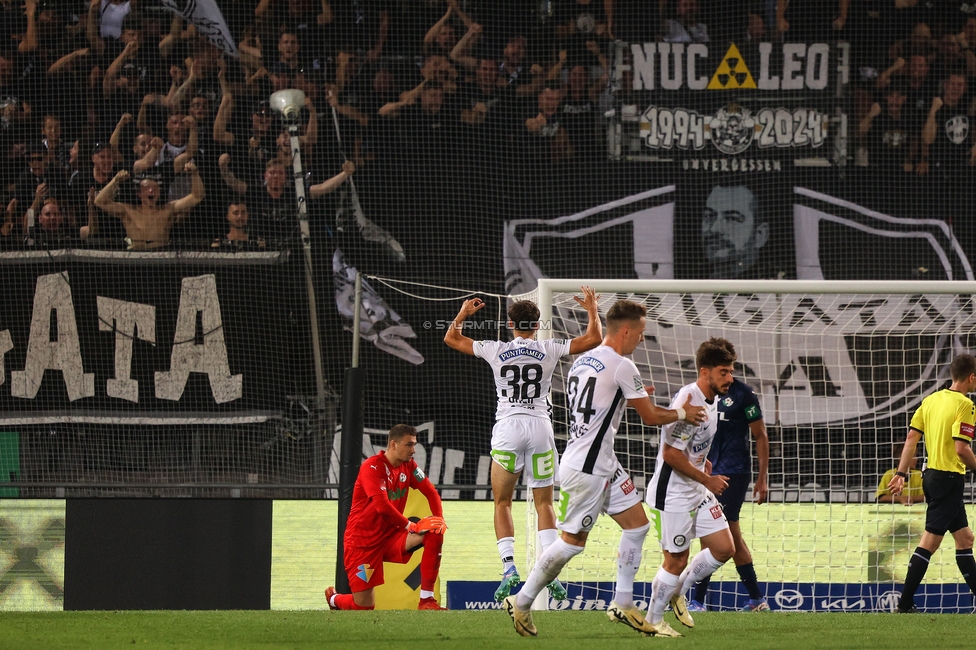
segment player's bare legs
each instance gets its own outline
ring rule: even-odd
[[[491,467],[491,481],[494,504],[494,525],[499,555],[503,564],[503,575],[500,583],[494,594],[495,602],[501,602],[521,580],[514,563],[514,524],[512,514],[512,502],[515,489],[521,472],[510,472],[497,462],[493,460]]]
[[[954,539],[957,551],[972,547],[974,543],[974,534],[970,528],[966,527],[951,533]],[[933,553],[939,549],[945,535],[936,535],[927,531],[924,531],[919,542],[918,546]]]
[[[509,472],[496,462],[492,461],[490,477],[494,502],[494,527],[496,534],[496,539],[500,540],[507,537],[514,537],[514,526],[512,514],[512,504],[514,493],[520,474]],[[550,491],[550,508],[551,506],[551,489]]]
[[[515,488],[521,473],[511,473],[497,464],[493,464],[491,470],[491,481],[494,498],[494,526],[497,540],[507,537],[514,537],[514,526],[512,512],[512,505]],[[556,523],[553,502],[553,486],[532,488],[534,502],[537,515],[537,530],[556,530]]]
[[[491,467],[491,481],[494,500],[494,525],[499,553],[503,563],[503,578],[495,594],[495,602],[501,602],[521,580],[514,563],[514,523],[512,513],[512,503],[520,473],[510,472],[495,461]],[[538,536],[540,546],[543,551],[557,538],[554,509],[552,503],[553,487],[549,485],[532,489],[536,511]],[[565,589],[556,580],[549,585],[550,592],[554,598],[561,600],[566,598]]]
[[[741,530],[740,522],[737,521],[733,522],[729,521],[729,528],[732,538],[734,546],[734,551],[732,558],[736,566],[740,566],[752,563],[753,559],[750,551],[743,537]]]
[[[538,530],[556,530],[556,522],[553,504],[553,486],[548,486],[533,488],[533,496],[537,517],[537,524]]]
[[[673,553],[666,551],[662,551],[664,559],[662,565],[667,572],[677,576],[681,574],[688,565],[688,560],[690,553],[690,549],[679,553]]]
[[[558,537],[555,514],[553,503],[553,485],[537,487],[532,489],[537,518],[537,540],[540,554],[545,552]],[[557,578],[549,582],[548,589],[551,597],[556,600],[565,600],[568,596],[566,590]]]

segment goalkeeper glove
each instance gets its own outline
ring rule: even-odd
[[[434,516],[428,516],[417,522],[409,521],[407,528],[408,533],[424,534],[429,532],[433,532],[439,534],[443,534],[447,529],[447,525],[442,517]]]

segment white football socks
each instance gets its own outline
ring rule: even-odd
[[[650,605],[647,613],[646,618],[651,624],[656,624],[662,621],[665,610],[679,583],[679,576],[668,573],[662,566],[658,570],[652,583],[652,596]]]
[[[503,571],[507,571],[514,566],[514,551],[515,537],[504,537],[497,540],[498,551],[503,564]]]
[[[526,580],[518,594],[516,603],[519,609],[528,610],[538,594],[551,582],[556,578],[564,566],[576,555],[583,551],[584,547],[569,544],[558,538],[538,559],[530,575]]]
[[[618,552],[618,567],[614,598],[614,602],[621,607],[626,608],[633,606],[633,591],[634,579],[640,566],[643,544],[649,529],[649,523],[641,527],[622,531]]]
[[[545,552],[551,544],[555,542],[558,537],[558,530],[554,528],[552,529],[540,529],[537,533],[537,541],[541,552]]]
[[[706,548],[698,552],[682,573],[680,577],[680,585],[678,593],[685,593],[696,582],[701,580],[710,575],[723,566],[724,562],[720,562],[715,559],[710,550]]]

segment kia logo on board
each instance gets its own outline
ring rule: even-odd
[[[804,602],[804,598],[803,594],[796,590],[790,589],[784,589],[777,592],[773,598],[779,609],[796,610],[802,608]]]

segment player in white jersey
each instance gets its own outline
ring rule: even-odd
[[[640,562],[643,542],[650,526],[634,485],[618,461],[613,450],[614,436],[628,404],[636,410],[646,425],[662,425],[682,419],[691,424],[703,422],[706,409],[688,404],[671,411],[655,406],[633,361],[627,358],[642,340],[646,322],[646,307],[623,299],[612,306],[607,316],[607,334],[602,345],[577,358],[567,379],[567,407],[570,413],[569,440],[560,465],[560,499],[558,509],[560,537],[542,553],[520,592],[504,600],[506,610],[513,619],[516,631],[523,636],[537,635],[530,611],[531,604],[544,587],[557,577],[562,568],[584,548],[588,534],[601,512],[609,514],[623,529],[618,554],[618,570],[614,600],[608,609],[608,616],[650,636],[678,636],[664,621],[656,628],[647,623],[633,600],[633,584]]]
[[[734,542],[721,505],[716,498],[728,485],[727,476],[713,475],[707,457],[718,426],[718,398],[726,394],[733,382],[734,348],[726,339],[711,338],[699,346],[696,356],[698,380],[681,388],[673,399],[673,404],[691,403],[706,408],[708,416],[704,423],[693,426],[679,423],[663,427],[654,474],[646,495],[663,554],[663,563],[652,582],[652,597],[646,620],[651,625],[661,624],[668,602],[680,622],[689,627],[695,626],[683,595],[695,582],[709,576],[731,558],[734,552]],[[696,537],[701,540],[702,549],[689,564],[690,542]]]
[[[530,301],[517,301],[508,309],[509,325],[513,330],[514,339],[510,341],[473,340],[462,333],[465,319],[483,308],[485,303],[477,298],[465,301],[445,336],[445,343],[456,350],[484,359],[492,368],[498,399],[491,443],[491,482],[494,499],[494,524],[499,552],[503,565],[503,578],[495,593],[496,601],[501,602],[521,580],[514,562],[514,525],[511,510],[515,486],[524,468],[526,485],[532,489],[537,515],[538,542],[544,550],[557,538],[552,500],[554,478],[557,467],[557,454],[551,421],[550,387],[553,372],[562,357],[587,351],[599,344],[602,336],[597,296],[590,287],[582,287],[583,298],[574,298],[588,313],[587,328],[583,335],[572,340],[558,339],[536,340],[540,314],[537,306]],[[548,587],[552,597],[562,601],[567,595],[562,585],[555,579]]]

